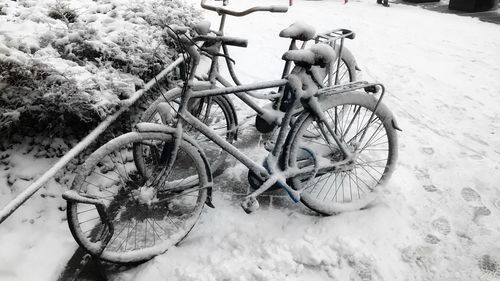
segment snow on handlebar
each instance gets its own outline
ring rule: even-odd
[[[238,12],[226,8],[213,6],[206,4],[205,5],[206,0],[202,0],[201,3],[201,7],[205,9],[217,12],[219,14],[224,14],[233,16],[238,17],[244,16],[254,12],[262,11],[266,11],[274,13],[284,13],[288,11],[288,6],[259,6],[253,7],[243,11]]]

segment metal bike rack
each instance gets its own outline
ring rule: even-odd
[[[120,109],[113,114],[109,116],[102,122],[89,134],[69,151],[41,176],[0,210],[0,224],[10,216],[17,209],[40,189],[60,170],[80,153],[84,150],[98,138],[122,113],[126,111],[140,98],[151,89],[177,66],[182,63],[184,59],[180,57],[172,63],[155,77],[146,84],[143,89],[136,91],[129,99],[122,101]]]

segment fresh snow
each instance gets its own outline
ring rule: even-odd
[[[242,18],[227,18],[226,34],[249,39],[249,48],[231,48],[241,79],[246,82],[279,79],[283,62],[281,56],[288,46],[289,40],[277,37],[280,31],[298,20],[314,26],[319,32],[334,28],[346,28],[356,31],[356,39],[345,43],[357,58],[363,80],[383,82],[388,91],[384,101],[393,111],[403,132],[399,133],[399,159],[396,171],[387,185],[381,188],[380,197],[371,208],[330,217],[319,217],[295,207],[261,209],[250,215],[243,213],[238,203],[222,192],[215,192],[215,209],[205,208],[199,222],[181,245],[148,262],[112,276],[114,280],[407,280],[500,280],[500,129],[500,78],[500,26],[473,18],[434,12],[414,6],[392,3],[389,9],[376,4],[376,0],[341,1],[295,1],[287,14],[258,13]],[[51,181],[46,188],[38,193],[0,226],[0,280],[55,280],[76,247],[66,224],[63,201],[60,196],[67,185]],[[0,206],[4,205],[54,160],[35,158],[37,152],[17,144],[13,149],[0,153],[3,165],[13,168],[0,171]],[[256,5],[284,5],[287,1],[233,0],[232,6],[244,8]],[[246,171],[240,164],[229,169],[230,177],[246,178]],[[217,28],[216,13],[204,12],[205,17],[212,21],[212,28]],[[251,112],[239,104],[242,116]]]

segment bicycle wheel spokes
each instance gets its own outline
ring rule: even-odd
[[[229,127],[228,125],[226,113],[223,108],[216,100],[208,99],[194,99],[189,106],[189,111],[197,118],[221,136],[228,134]],[[157,104],[157,109],[144,121],[149,122],[166,124],[172,126],[174,126],[175,119],[174,118],[178,112],[180,99],[177,98],[169,101],[164,101]],[[198,131],[187,124],[183,127],[185,131],[196,139],[198,143],[208,141],[206,137]]]
[[[362,94],[356,94],[348,93],[347,97],[353,101],[349,102],[344,101],[323,111],[327,120],[318,121],[311,116],[304,118],[294,138],[295,145],[291,145],[290,162],[300,168],[315,165],[314,157],[320,164],[316,178],[312,179],[303,176],[293,179],[294,189],[304,188],[303,195],[307,205],[316,206],[317,211],[327,214],[334,213],[335,207],[352,205],[357,206],[354,202],[363,201],[385,177],[391,173],[395,158],[396,135],[385,110],[379,110],[373,114],[376,102],[373,98]],[[327,130],[318,130],[326,121],[336,134],[338,138],[354,156],[352,164],[343,165],[335,169],[325,168],[330,161],[332,165],[346,159],[338,146],[332,139]],[[314,151],[314,155],[305,151],[304,147]]]
[[[165,171],[159,160],[164,146],[170,142],[172,138],[150,137],[146,138],[140,134],[136,134],[136,139],[131,139],[119,144],[113,144],[97,152],[95,157],[91,156],[86,171],[80,175],[78,181],[82,184],[73,187],[82,193],[104,201],[107,219],[111,222],[114,228],[113,234],[100,258],[115,262],[125,262],[140,261],[162,252],[182,239],[193,226],[199,215],[206,196],[206,190],[201,188],[202,182],[199,175],[200,164],[192,152],[181,145],[171,171]],[[78,232],[79,243],[84,245],[101,241],[108,231],[106,223],[102,221],[94,205],[75,203],[71,211],[73,213],[70,225]],[[158,192],[163,189],[174,188],[178,195],[169,199]],[[163,181],[157,181],[155,186],[146,186],[150,176],[157,176]],[[183,188],[193,190],[187,194],[182,193]],[[133,159],[133,153],[142,159]]]
[[[220,136],[223,136],[227,134],[229,128],[226,121],[227,117],[223,109],[214,99],[208,99],[202,103],[202,107],[198,114],[195,116],[205,124],[211,128],[214,132]],[[193,132],[194,137],[199,143],[201,142],[210,141],[204,135],[197,131],[192,128],[190,128]]]
[[[325,78],[323,82],[324,85],[327,86],[329,82],[329,79],[331,79],[331,83],[332,85],[337,84],[341,84],[339,85],[345,84],[351,82],[351,79],[348,66],[343,59],[340,61],[340,65],[338,71],[338,77],[337,75],[336,77],[337,70],[338,60],[335,60],[335,62],[331,67],[331,78],[328,77],[328,74]],[[337,83],[335,83],[335,78],[337,77]]]
[[[193,99],[188,106],[188,110],[197,118],[213,130],[217,134],[222,137],[226,138],[227,141],[232,142],[236,133],[235,131],[229,131],[236,126],[236,120],[234,120],[234,110],[230,102],[222,97],[210,97],[212,98]],[[141,120],[145,122],[152,122],[170,125],[174,125],[176,121],[175,117],[178,111],[180,99],[178,96],[166,96],[167,100],[162,97],[150,106],[143,116]],[[194,138],[201,147],[212,164],[214,174],[221,167],[225,160],[223,156],[224,152],[221,148],[215,145],[206,137],[197,130],[193,128],[188,124],[184,124],[184,129],[187,134]]]
[[[343,171],[334,173],[336,176],[331,176],[324,179],[318,183],[330,187],[324,196],[324,200],[330,200],[338,202],[349,202],[353,200],[360,199],[363,193],[371,192],[372,188],[376,185],[383,174],[388,159],[389,145],[384,127],[380,119],[376,116],[369,122],[372,115],[372,111],[365,107],[354,104],[342,104],[344,105],[334,107],[327,111],[328,122],[332,127],[336,128],[340,136],[340,140],[345,143],[350,151],[358,154],[355,160],[355,164]],[[338,148],[336,148],[337,153],[332,155],[337,156],[333,160],[341,160],[342,156]],[[317,141],[319,142],[327,138],[326,135]]]

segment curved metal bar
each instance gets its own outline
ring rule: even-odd
[[[206,0],[202,0],[201,3],[201,7],[207,10],[214,11],[221,15],[224,14],[233,16],[237,17],[241,17],[249,14],[255,12],[262,11],[266,11],[274,13],[284,13],[288,11],[288,7],[286,6],[259,6],[253,7],[243,11],[238,12],[236,11],[225,8],[213,6],[206,4]]]

